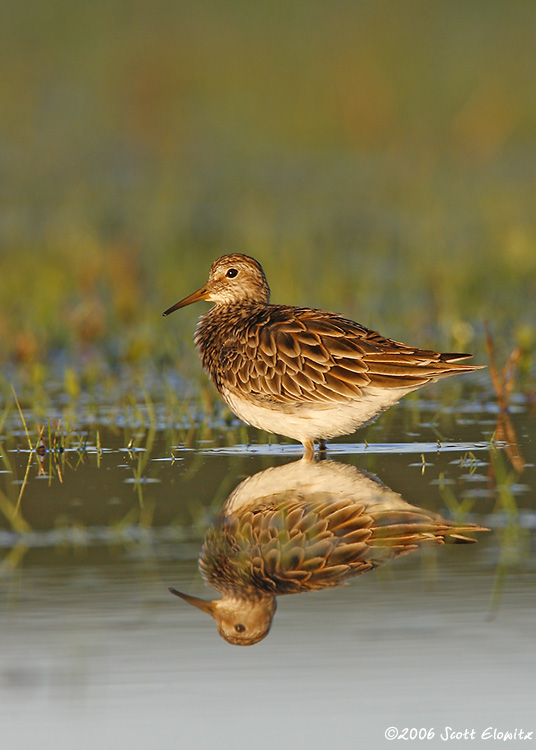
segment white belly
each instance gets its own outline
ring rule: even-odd
[[[286,436],[302,442],[306,440],[327,439],[351,433],[369,422],[386,409],[396,403],[405,395],[416,388],[392,389],[370,387],[362,390],[361,398],[344,403],[308,404],[293,405],[281,404],[265,405],[253,402],[231,391],[223,390],[221,394],[231,410],[242,420],[248,424],[268,432]]]

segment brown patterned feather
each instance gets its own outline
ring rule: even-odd
[[[226,331],[225,320],[217,305],[201,319],[196,337],[204,362],[219,390],[224,386],[235,388],[248,384],[247,393],[252,397],[285,403],[300,402],[314,402],[325,399],[343,402],[360,397],[362,388],[368,385],[386,388],[415,388],[435,379],[459,372],[467,372],[479,368],[469,365],[459,365],[454,361],[470,355],[454,354],[444,355],[427,350],[418,350],[385,338],[335,314],[310,309],[273,305],[247,304],[233,311],[232,328],[224,337],[218,350],[211,347],[215,329]]]
[[[458,542],[475,542],[472,538],[464,536],[465,532],[483,530],[475,525],[450,522],[427,510],[408,505],[406,510],[377,509],[364,503],[336,500],[329,493],[315,492],[303,496],[300,492],[290,491],[274,500],[274,505],[255,510],[248,510],[226,517],[207,534],[200,562],[201,571],[209,584],[222,591],[238,586],[253,586],[256,590],[284,594],[315,590],[339,585],[348,579],[380,565],[388,559],[413,551],[423,544],[442,544],[447,540]]]

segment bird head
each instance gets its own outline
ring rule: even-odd
[[[209,277],[205,285],[166,310],[162,315],[166,316],[176,310],[201,300],[205,300],[219,304],[230,304],[249,301],[263,303],[269,303],[270,290],[261,266],[254,258],[241,254],[232,254],[221,257],[213,263],[209,273]]]
[[[269,632],[276,609],[276,600],[274,596],[268,594],[253,598],[224,595],[221,599],[208,601],[182,593],[171,587],[170,592],[192,605],[211,615],[216,621],[219,633],[225,640],[233,645],[247,646],[257,643],[265,637]]]

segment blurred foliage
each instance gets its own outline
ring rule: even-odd
[[[288,0],[229,1],[111,0],[106,3],[24,0],[4,0],[0,28],[0,165],[2,170],[0,216],[0,356],[6,364],[19,361],[26,368],[55,359],[67,363],[177,362],[186,373],[192,372],[191,335],[198,306],[163,322],[160,311],[202,284],[213,259],[228,251],[242,251],[257,257],[264,265],[276,301],[335,309],[393,337],[427,346],[484,351],[482,321],[489,318],[498,340],[533,353],[536,339],[536,7],[531,0],[406,0]]]

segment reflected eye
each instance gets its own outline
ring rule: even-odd
[[[245,625],[241,624],[236,624],[235,626],[235,630],[239,633],[241,633],[245,631],[246,629]]]
[[[238,270],[234,268],[232,268],[228,270],[226,274],[226,277],[231,278],[235,278],[238,274]]]

